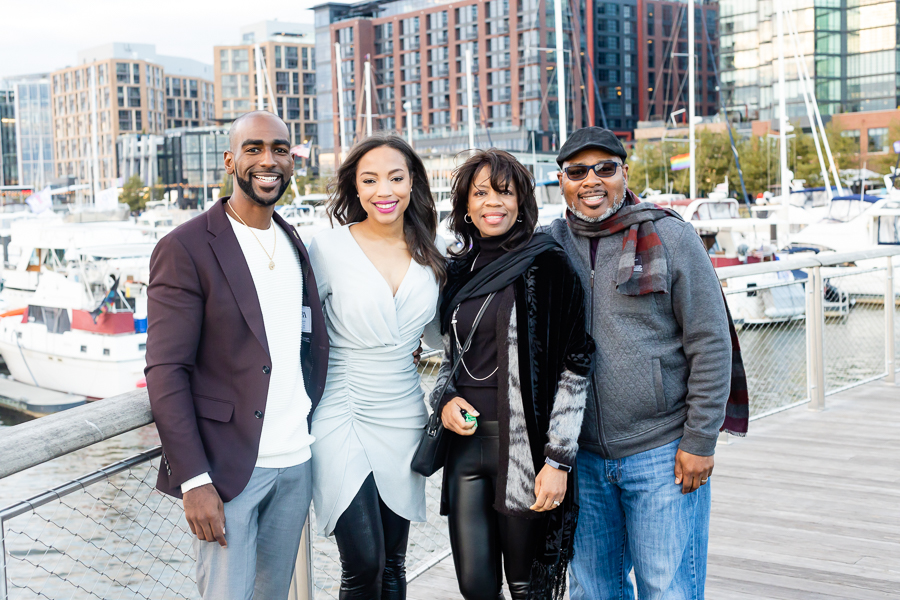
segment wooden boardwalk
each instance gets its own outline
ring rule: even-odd
[[[900,387],[876,382],[827,398],[827,409],[817,414],[802,407],[752,422],[749,437],[718,445],[713,480],[713,502],[706,600],[867,600],[900,598]],[[409,584],[409,600],[460,600],[451,557]]]

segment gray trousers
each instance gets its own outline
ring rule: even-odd
[[[193,540],[197,560],[196,571],[198,589],[203,598],[218,600],[286,600],[288,595],[303,529],[311,501],[312,488],[310,460],[294,467],[278,469],[256,467],[245,489],[233,500],[224,504],[225,526],[227,548],[223,548],[216,542]]]

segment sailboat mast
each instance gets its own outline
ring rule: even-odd
[[[366,115],[366,130],[367,136],[372,136],[372,99],[371,76],[371,64],[369,60],[366,60],[364,64],[364,79],[365,93]]]
[[[566,89],[565,84],[564,49],[562,0],[555,0],[555,17],[556,57],[557,67],[556,65],[558,87],[557,94],[558,102],[559,136],[559,144],[560,148],[566,141],[567,137]]]
[[[782,8],[776,3],[775,7],[777,23],[778,53],[779,109],[780,164],[781,178],[781,200],[783,211],[787,210],[790,191],[788,177],[787,150],[786,138],[788,123],[786,108],[786,97],[784,55],[784,17]],[[785,220],[788,215],[784,214]]]
[[[335,62],[336,76],[338,87],[339,126],[341,150],[342,155],[347,150],[346,129],[344,118],[345,109],[344,106],[344,99],[342,75],[342,59],[340,42],[334,44],[336,61]]]
[[[689,152],[690,199],[697,198],[696,171],[696,147],[695,124],[695,43],[694,0],[688,0],[688,84],[689,88],[688,97]]]
[[[474,110],[474,96],[473,83],[472,66],[473,54],[471,48],[465,50],[466,70],[466,82],[468,107],[467,111],[469,142],[469,149],[475,149],[475,133]]]
[[[264,110],[264,82],[261,63],[261,49],[259,44],[255,44],[254,49],[256,85],[257,109],[261,111]]]
[[[98,102],[97,79],[97,67],[95,63],[90,70],[90,93],[91,115],[91,171],[93,198],[95,206],[100,189],[100,178],[98,140]]]

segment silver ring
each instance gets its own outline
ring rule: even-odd
[[[557,506],[558,506],[562,503],[559,501],[553,501],[553,504]]]
[[[708,478],[706,479],[701,479],[701,485],[706,484],[708,482]]]

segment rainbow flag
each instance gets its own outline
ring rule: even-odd
[[[676,171],[690,168],[690,153],[685,154],[677,155],[670,158],[671,168],[672,171]]]

